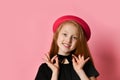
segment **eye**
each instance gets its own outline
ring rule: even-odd
[[[72,37],[73,40],[77,40],[79,38],[75,36]]]
[[[65,33],[62,34],[66,37],[68,35]]]

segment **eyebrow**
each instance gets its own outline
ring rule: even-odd
[[[65,30],[61,32],[64,33],[64,32],[67,33],[69,32]],[[75,34],[72,35],[78,37],[77,33]]]

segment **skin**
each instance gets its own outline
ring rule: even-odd
[[[62,55],[66,56],[64,55],[69,55],[71,51],[73,51],[76,47],[77,40],[79,37],[77,28],[72,24],[70,23],[66,23],[68,24],[63,25],[62,29],[60,30],[57,41],[58,48],[59,46],[58,54]],[[82,80],[95,80],[97,79],[93,76],[89,78],[88,78],[83,69],[84,64],[89,60],[89,56],[87,59],[84,59],[84,56],[80,56],[80,54],[77,58],[75,55],[71,55],[73,56],[72,63],[73,61],[73,67],[76,72],[81,79]],[[48,54],[47,54],[45,58],[45,61],[49,67],[50,67],[53,72],[51,80],[58,80],[59,68],[58,62],[58,58],[56,54],[51,60],[50,58]],[[67,58],[64,62],[64,64],[68,64],[69,62],[68,63]],[[53,62],[53,61],[55,61],[54,65]]]

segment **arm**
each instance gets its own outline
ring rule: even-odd
[[[74,67],[74,69],[78,75],[81,78],[81,80],[98,80],[96,78],[99,74],[93,65],[93,64],[91,64],[91,62],[88,62],[89,58],[86,59],[84,59],[84,56],[80,56],[80,55],[77,57],[75,55],[73,55],[73,60],[72,61],[73,61],[73,67]],[[83,70],[83,66],[84,66],[84,70]],[[90,75],[93,75],[93,76],[90,76]],[[86,63],[87,62],[87,63]],[[86,65],[85,64],[86,64]],[[88,77],[89,76],[89,77]]]
[[[90,80],[85,73],[83,69],[76,71],[78,75],[81,79],[82,80]]]
[[[88,78],[83,70],[81,70],[78,72],[78,76],[82,79],[80,80],[98,80],[93,76],[89,78]]]
[[[84,56],[80,56],[80,54],[77,58],[74,54],[73,56],[73,60],[71,61],[73,61],[73,65],[74,69],[80,78],[82,80],[90,80],[86,74],[85,73],[83,69],[84,64],[90,59],[88,58],[84,60]]]
[[[58,80],[58,71],[54,72],[52,74],[51,80]]]
[[[49,55],[46,55],[45,61],[46,63],[52,71],[52,75],[51,80],[58,80],[59,68],[58,59],[57,55],[55,56],[51,59],[50,59]],[[56,61],[55,62],[55,63],[52,62]]]

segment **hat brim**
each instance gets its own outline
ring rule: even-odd
[[[60,24],[66,21],[72,20],[76,22],[81,25],[82,28],[85,34],[87,41],[90,39],[91,33],[90,29],[87,23],[82,19],[76,16],[70,15],[66,15],[64,16],[63,16],[59,18],[54,22],[53,27],[53,32],[57,32],[56,31]]]

